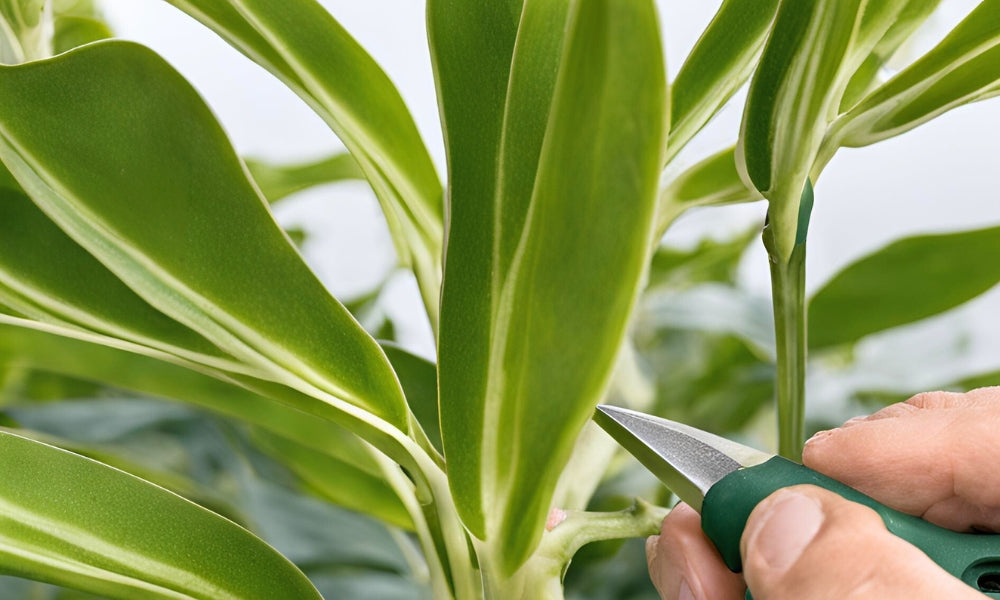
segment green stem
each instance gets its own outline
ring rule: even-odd
[[[795,245],[787,262],[781,259],[774,250],[774,234],[773,225],[769,225],[764,231],[764,241],[769,253],[774,318],[775,322],[777,373],[776,388],[778,415],[779,453],[789,459],[800,461],[804,438],[805,370],[806,355],[805,274],[805,262],[806,246],[804,241]]]
[[[654,505],[637,498],[632,507],[623,511],[602,513],[582,511],[567,511],[565,519],[547,532],[537,553],[538,557],[552,559],[562,565],[567,564],[574,554],[585,545],[593,542],[606,540],[649,536],[657,533],[665,516],[669,513],[669,509]]]

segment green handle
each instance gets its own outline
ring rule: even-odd
[[[889,531],[920,549],[945,570],[989,597],[1000,599],[1000,535],[959,533],[941,528],[919,518],[898,512],[851,488],[801,465],[780,457],[775,457],[765,463],[733,472],[714,485],[705,496],[702,509],[702,527],[719,551],[727,566],[735,572],[741,572],[740,539],[750,513],[759,502],[780,488],[801,484],[812,484],[834,492],[847,499],[872,508],[881,516]]]

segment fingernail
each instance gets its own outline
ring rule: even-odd
[[[690,587],[685,579],[682,579],[680,583],[677,599],[679,600],[696,600]]]
[[[824,520],[824,515],[820,504],[809,496],[793,491],[783,491],[778,498],[774,499],[763,515],[756,519],[748,536],[747,551],[758,555],[775,576],[782,574],[798,559],[819,530]]]
[[[831,434],[833,430],[822,430],[817,432],[811,437],[806,441],[807,446],[809,444],[815,443],[827,437]]]

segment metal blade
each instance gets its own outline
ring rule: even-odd
[[[594,420],[685,502],[700,512],[704,496],[714,484],[733,471],[765,462],[774,456],[683,424],[631,410],[599,404]]]

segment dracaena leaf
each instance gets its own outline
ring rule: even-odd
[[[287,466],[302,480],[306,487],[320,497],[340,506],[373,516],[388,524],[408,530],[413,530],[412,519],[397,495],[380,474],[373,474],[350,463],[343,461],[284,436],[276,435],[265,429],[257,429],[254,439],[267,452]]]
[[[288,165],[277,165],[254,159],[246,159],[247,167],[263,195],[272,205],[297,192],[316,186],[351,179],[363,179],[364,175],[352,155],[345,153],[339,153],[325,158],[300,164]]]
[[[445,282],[442,292],[441,329],[439,349],[440,405],[448,407],[441,417],[445,438],[451,428],[482,421],[481,399],[485,391],[489,354],[489,332],[494,295],[491,270],[496,233],[494,221],[507,90],[523,0],[499,0],[491,3],[474,0],[429,0],[427,4],[428,33],[448,156],[448,181],[447,198],[450,217]],[[466,526],[480,537],[485,537],[485,522],[479,491],[483,479],[478,468],[450,469],[449,480]],[[460,449],[445,441],[445,454],[460,453]],[[478,56],[476,68],[467,68],[469,56]],[[455,443],[467,436],[456,431]]]
[[[839,112],[846,112],[879,83],[879,73],[895,55],[897,51],[928,18],[936,9],[942,0],[909,0],[899,13],[896,19],[850,79],[841,100]]]
[[[867,335],[936,315],[970,300],[1000,283],[1000,271],[995,267],[1000,258],[1000,226],[956,233],[917,236],[899,240],[853,263],[838,273],[813,296],[809,303],[809,346],[814,349],[853,343]]]
[[[730,147],[710,156],[691,167],[672,180],[668,186],[662,190],[658,203],[656,239],[660,239],[674,219],[689,208],[700,206],[715,206],[756,201],[763,199],[758,190],[746,186],[737,169],[733,148]]]
[[[381,350],[339,303],[328,294],[275,223],[217,122],[190,85],[155,53],[135,44],[113,41],[93,44],[52,59],[0,70],[0,157],[35,203],[69,235],[155,308],[202,334],[223,351],[289,385],[321,397],[335,406],[355,405],[405,430],[408,418],[399,385]],[[73,88],[73,96],[59,92]]]
[[[153,308],[64,233],[20,190],[9,187],[0,189],[0,299],[21,313],[42,321],[69,325],[142,344],[220,369],[250,373],[254,372],[225,354],[201,336]]]
[[[668,139],[667,161],[677,153],[718,111],[743,84],[753,71],[757,57],[766,39],[778,5],[778,0],[726,0],[722,5],[692,50],[671,86],[671,130]]]
[[[328,123],[357,161],[381,203],[401,261],[414,269],[431,322],[436,326],[441,276],[442,221],[443,217],[441,185],[427,151],[400,94],[379,66],[317,0],[276,3],[270,0],[166,0],[214,30],[229,43],[277,76],[303,99]]]
[[[0,549],[0,569],[8,573],[55,583],[115,598],[196,598],[287,599],[321,598],[307,578],[285,558],[241,527],[205,509],[150,483],[83,457],[0,430],[0,500],[4,537]]]
[[[482,254],[483,238],[492,240],[476,268],[446,276],[440,366],[443,441],[458,506],[468,524],[493,547],[499,569],[509,575],[524,561],[538,542],[559,473],[569,457],[576,438],[605,389],[637,291],[651,236],[656,183],[665,133],[665,82],[654,5],[644,0],[567,2],[568,14],[546,2],[526,1],[514,50],[498,155],[503,168],[491,175],[497,182],[479,182],[491,195],[460,197],[458,188],[451,189],[452,206],[466,205],[462,220],[454,212],[449,233],[448,258],[472,251]],[[488,297],[476,319],[449,318],[449,302]],[[550,115],[543,140],[533,123],[535,109]],[[459,352],[476,356],[464,377],[456,373]],[[567,39],[561,47],[551,39],[564,31]]]
[[[828,144],[855,147],[871,144],[907,131],[953,108],[1000,94],[1000,0],[984,0],[938,45],[894,77],[873,91],[839,119],[830,133]]]
[[[105,383],[118,388],[193,405],[252,424],[270,433],[270,438],[279,437],[304,448],[297,452],[290,451],[279,455],[295,472],[310,467],[298,465],[298,460],[319,461],[314,455],[322,455],[325,467],[367,484],[370,496],[363,506],[350,497],[325,495],[328,499],[345,501],[350,507],[404,526],[398,497],[375,483],[383,474],[370,449],[354,434],[339,426],[233,384],[171,363],[124,349],[102,344],[103,338],[64,330],[34,326],[27,322],[0,316],[0,362],[10,365]]]
[[[841,98],[850,78],[888,29],[905,4],[902,0],[869,1],[865,0],[782,0],[770,35],[751,83],[737,148],[737,164],[748,184],[757,189],[770,202],[769,215],[774,234],[774,250],[779,260],[788,260],[795,244],[801,197],[828,126],[837,115]]]

